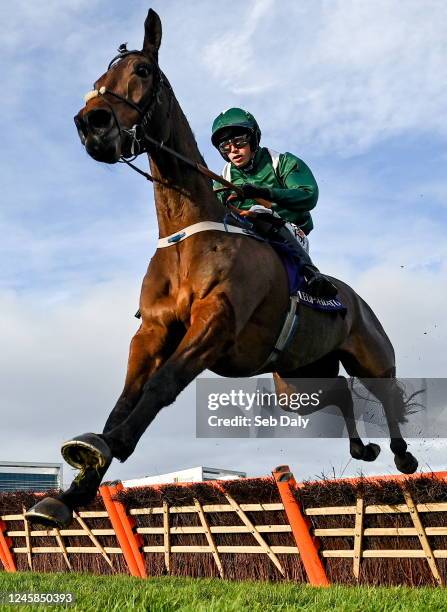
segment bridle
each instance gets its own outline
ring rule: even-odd
[[[159,67],[157,62],[153,65],[155,82],[149,99],[143,108],[126,97],[103,86],[98,89],[95,87],[84,96],[85,103],[100,95],[111,112],[120,135],[127,134],[131,139],[131,157],[122,155],[118,161],[126,164],[149,181],[159,183],[166,187],[179,191],[184,191],[166,180],[157,178],[143,171],[132,163],[139,155],[145,152],[150,154],[152,149],[158,149],[178,159],[198,172],[220,183],[238,194],[242,195],[240,188],[211,171],[205,166],[188,158],[167,146],[164,142],[156,140],[149,134],[150,126],[150,121],[157,106],[161,101],[161,94],[163,87],[167,89],[169,98],[167,117],[169,119],[172,109],[174,94],[171,86]],[[141,121],[130,128],[125,128],[121,126],[112,104],[104,96],[111,96],[132,107],[139,115]],[[127,50],[126,42],[118,47],[118,54],[109,62],[108,71],[118,62],[130,55],[138,55],[148,59],[144,52],[137,50]],[[79,120],[75,120],[77,127],[82,129]]]
[[[154,72],[154,83],[150,97],[143,107],[124,96],[106,87],[95,88],[86,94],[84,98],[86,103],[95,97],[108,95],[113,97],[129,106],[139,114],[140,121],[131,128],[123,128],[120,123],[112,105],[104,97],[104,102],[108,107],[112,114],[120,135],[127,134],[131,139],[131,156],[126,156],[122,155],[119,161],[123,162],[127,162],[129,157],[133,160],[139,155],[144,152],[149,152],[148,146],[152,140],[157,145],[164,143],[156,141],[149,135],[150,122],[156,107],[161,101],[161,93],[164,86],[168,90],[169,104],[167,118],[169,118],[171,111],[173,99],[173,92],[171,86],[159,67],[158,63],[154,63],[152,67]],[[130,55],[138,55],[147,59],[147,57],[142,51],[136,50],[128,50],[124,42],[118,49],[118,53],[110,62],[107,69],[108,71],[118,62]]]

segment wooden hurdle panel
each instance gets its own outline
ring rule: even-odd
[[[292,533],[292,528],[287,524],[259,524],[250,519],[247,513],[253,513],[275,511],[284,511],[283,502],[271,503],[239,503],[230,495],[223,490],[227,503],[221,504],[202,504],[198,499],[194,499],[194,505],[176,506],[164,501],[161,506],[130,509],[129,514],[133,517],[140,517],[150,515],[163,517],[161,526],[137,527],[134,532],[142,537],[158,535],[162,539],[162,544],[154,545],[144,544],[141,550],[145,553],[157,553],[163,556],[166,573],[171,573],[171,559],[173,554],[180,553],[208,554],[212,555],[218,573],[222,578],[226,577],[222,555],[243,554],[264,554],[284,577],[285,573],[280,557],[284,554],[300,555],[296,545],[278,546],[268,544],[265,534],[286,533]],[[250,545],[223,545],[218,543],[217,539],[220,534],[250,534],[254,542]],[[174,536],[179,534],[186,535],[202,534],[206,540],[206,544],[175,545],[172,541]],[[234,513],[234,525],[210,525],[207,516],[212,513]],[[175,526],[171,524],[172,516],[181,514],[197,516],[197,524],[193,526]]]
[[[97,555],[110,569],[110,573],[122,573],[127,564],[121,562],[117,562],[117,558],[124,556],[120,545],[107,545],[102,543],[103,537],[113,537],[116,541],[116,533],[112,525],[106,528],[99,528],[94,526],[95,519],[106,519],[110,522],[107,510],[94,510],[75,513],[73,523],[66,529],[33,529],[24,516],[26,510],[24,506],[21,513],[7,514],[0,517],[0,526],[3,525],[3,530],[0,536],[0,558],[5,566],[5,541],[8,548],[7,565],[6,570],[11,571],[27,569],[31,571],[70,571],[74,570],[84,571],[82,560],[86,554],[90,556],[90,562],[86,562],[85,571],[91,571],[92,560],[91,555]],[[50,570],[42,569],[42,560],[48,555],[59,555],[63,563],[55,563],[55,568]],[[70,544],[70,538],[82,538],[86,544]],[[95,561],[94,565],[99,567],[99,562]]]
[[[445,578],[447,554],[447,526],[443,514],[447,513],[447,501],[425,502],[420,493],[413,499],[411,491],[421,491],[407,479],[394,476],[356,479],[335,479],[325,484],[327,491],[317,508],[312,487],[323,483],[297,483],[286,465],[273,471],[274,479],[254,479],[236,486],[218,481],[203,483],[195,490],[187,484],[149,486],[150,492],[134,495],[119,482],[103,484],[94,506],[74,514],[73,523],[66,529],[33,529],[24,518],[25,508],[16,503],[13,512],[0,516],[0,571],[84,571],[100,573],[127,573],[141,577],[159,574],[209,576],[240,579],[242,568],[249,567],[254,579],[291,579],[321,586],[329,584],[329,579],[342,582],[376,580],[375,559],[383,561],[380,567],[395,571],[392,559],[409,559],[405,567],[419,575],[420,584],[435,583],[443,587]],[[348,488],[350,505],[331,505],[332,488],[346,481],[356,484],[360,480],[365,484],[392,480],[391,499],[399,501],[400,490],[402,503],[375,503],[368,488]],[[429,474],[438,481],[446,481],[447,472]],[[434,494],[436,500],[444,500],[443,484]],[[331,559],[345,559],[337,566]],[[369,497],[369,503],[361,497],[360,491]],[[253,563],[247,562],[246,554],[252,557]],[[411,538],[406,542],[399,537]]]
[[[369,558],[381,559],[388,558],[418,558],[426,560],[435,581],[439,586],[444,586],[444,580],[440,574],[436,559],[447,559],[447,540],[446,548],[433,550],[429,542],[428,536],[447,536],[447,527],[429,526],[424,526],[420,515],[439,512],[447,512],[447,503],[441,502],[415,504],[408,490],[404,486],[402,490],[406,503],[393,505],[365,505],[362,498],[358,496],[356,505],[348,506],[318,507],[309,507],[304,510],[307,517],[332,516],[342,516],[349,515],[353,517],[353,526],[348,528],[317,528],[313,530],[314,535],[320,538],[337,537],[353,537],[353,549],[327,550],[320,550],[322,558],[352,558],[353,562],[352,569],[355,578],[359,580],[362,560]],[[387,549],[364,549],[362,543],[364,538],[373,536],[391,537],[398,536],[411,536],[419,540],[420,548],[410,549],[391,548]],[[413,523],[413,527],[379,527],[365,528],[365,516],[378,514],[395,516],[401,514],[409,514]]]

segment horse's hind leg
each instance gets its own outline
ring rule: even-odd
[[[344,351],[340,352],[341,361],[347,372],[352,376],[358,377],[366,388],[382,403],[390,434],[390,448],[394,455],[395,465],[400,472],[407,474],[414,473],[418,467],[418,463],[415,457],[407,451],[407,443],[403,438],[398,424],[406,421],[406,410],[405,401],[402,390],[395,377],[394,353],[388,339],[384,336],[384,343],[380,346],[369,343],[364,345],[361,350],[359,342],[357,351]]]
[[[353,458],[369,462],[374,461],[380,453],[380,446],[374,443],[369,443],[365,445],[358,434],[357,427],[354,415],[352,394],[345,377],[338,377],[339,382],[335,390],[335,394],[334,401],[330,402],[335,404],[340,408],[346,423],[350,444],[350,453]]]
[[[326,356],[314,363],[299,369],[282,377],[277,372],[273,375],[277,394],[284,393],[289,394],[298,391],[299,379],[314,378],[325,379],[327,384],[322,395],[317,410],[334,405],[339,408],[345,421],[350,443],[350,453],[353,458],[369,462],[375,460],[380,452],[380,446],[373,443],[364,444],[359,435],[354,416],[352,395],[345,377],[339,375],[339,355],[335,352]],[[301,414],[308,413],[304,410],[300,409]],[[319,383],[319,388],[323,383],[322,379]]]
[[[398,470],[403,473],[408,474],[414,473],[418,466],[418,461],[411,453],[407,451],[407,444],[400,431],[399,422],[405,422],[405,400],[403,391],[395,377],[394,378],[394,369],[388,377],[384,377],[380,379],[362,378],[361,381],[366,388],[382,403],[384,410],[391,438],[390,447],[394,455],[395,464]]]

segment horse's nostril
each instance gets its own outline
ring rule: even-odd
[[[83,135],[85,137],[87,134],[86,125],[82,118],[77,115],[77,116],[74,117],[74,121],[77,129],[79,133]]]
[[[109,110],[105,109],[94,109],[85,115],[85,119],[91,129],[103,129],[109,127],[113,120],[112,114]]]

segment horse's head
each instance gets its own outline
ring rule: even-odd
[[[150,8],[145,23],[145,35],[142,51],[128,51],[125,44],[120,46],[119,53],[110,63],[107,71],[94,83],[94,89],[85,96],[86,103],[74,119],[81,141],[87,151],[95,160],[115,164],[122,156],[129,157],[144,151],[144,134],[151,133],[163,139],[163,126],[153,124],[155,110],[159,123],[162,107],[170,104],[170,88],[163,76],[158,65],[158,52],[161,40],[161,23],[158,15]]]

